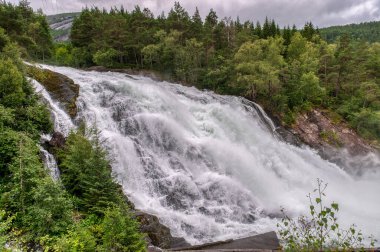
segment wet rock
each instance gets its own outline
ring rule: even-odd
[[[148,238],[148,242],[149,244],[160,248],[165,249],[180,247],[186,247],[190,245],[185,240],[185,239],[172,236],[169,228],[160,223],[158,217],[143,212],[137,211],[135,214],[137,218],[140,223],[140,227],[142,232],[147,234]]]
[[[275,232],[270,232],[258,235],[240,239],[232,240],[228,240],[210,243],[188,247],[182,247],[177,249],[173,249],[170,251],[269,251],[280,250],[280,245],[279,240]]]
[[[46,89],[54,100],[58,101],[69,115],[71,118],[75,118],[77,111],[76,101],[79,94],[79,85],[75,84],[73,80],[64,75],[54,72],[50,70],[38,68],[33,66],[27,66],[28,71],[28,75],[36,80],[42,84]]]
[[[50,147],[55,148],[61,148],[65,146],[66,140],[63,134],[59,132],[54,132],[51,139],[48,143]]]

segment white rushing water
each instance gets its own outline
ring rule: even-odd
[[[96,124],[106,141],[113,159],[113,172],[126,193],[139,209],[157,215],[164,224],[170,227],[173,235],[183,237],[192,244],[245,236],[276,229],[277,220],[267,217],[278,214],[281,205],[294,215],[307,212],[308,206],[306,194],[315,189],[316,179],[320,178],[329,183],[327,191],[328,200],[340,202],[340,219],[347,225],[355,222],[366,233],[380,237],[380,166],[376,156],[370,158],[368,173],[364,169],[358,178],[347,173],[344,167],[339,167],[320,158],[315,151],[305,147],[299,148],[283,142],[274,136],[273,128],[262,122],[263,115],[242,98],[218,95],[179,85],[156,81],[140,76],[129,77],[119,73],[86,72],[70,68],[43,66],[72,78],[80,87],[80,96],[77,102],[79,109],[78,119],[84,119],[89,125]],[[66,114],[48,97],[44,97],[52,104],[57,129],[66,132],[74,126]]]

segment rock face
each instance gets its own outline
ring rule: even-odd
[[[136,216],[141,225],[141,232],[148,234],[148,243],[157,247],[165,249],[183,247],[187,247],[191,245],[185,241],[185,239],[172,236],[169,228],[160,223],[157,217],[140,211],[136,211]]]
[[[279,241],[275,232],[269,232],[262,234],[258,235],[240,239],[217,242],[194,246],[175,249],[169,250],[172,251],[216,251],[258,251],[256,250],[265,251],[269,251],[280,250],[280,246]]]
[[[61,103],[66,112],[70,115],[71,119],[75,117],[77,113],[76,100],[79,94],[79,85],[75,84],[73,80],[64,75],[46,69],[42,69],[32,66],[28,66],[28,72],[30,76],[42,84],[46,89],[49,93],[53,99]]]
[[[351,156],[364,155],[375,150],[368,143],[359,136],[356,132],[349,128],[349,126],[342,122],[335,122],[328,116],[328,112],[320,109],[315,109],[306,113],[302,114],[297,118],[292,130],[293,133],[300,137],[303,142],[316,149],[322,151],[322,154],[328,154],[323,152],[333,149],[338,149],[345,148]]]
[[[55,148],[63,148],[65,144],[66,140],[63,134],[59,132],[54,132],[51,139],[48,143],[50,147]]]

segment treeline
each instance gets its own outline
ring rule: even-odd
[[[71,44],[56,45],[55,59],[59,64],[83,67],[97,65],[113,68],[127,67],[156,70],[170,77],[174,80],[194,85],[201,89],[208,89],[223,94],[239,95],[259,101],[268,110],[279,117],[285,124],[292,124],[298,112],[321,106],[335,112],[337,120],[345,119],[362,135],[371,139],[380,139],[380,89],[379,74],[380,43],[370,44],[353,40],[348,36],[342,36],[333,44],[329,44],[320,37],[318,29],[309,21],[300,31],[294,26],[281,29],[274,21],[267,18],[263,24],[247,21],[243,23],[229,18],[219,19],[216,12],[211,9],[204,21],[200,16],[197,8],[192,17],[178,2],[167,15],[154,16],[150,10],[137,7],[129,12],[123,9],[100,10],[96,8],[84,9],[79,17],[74,20],[71,35]]]
[[[17,6],[0,0],[0,25],[6,32],[10,39],[18,44],[23,50],[21,51],[23,58],[28,58],[44,60],[45,58],[49,58],[52,54],[53,44],[49,30],[49,26],[44,15],[43,15],[42,11],[34,12],[27,0],[21,0]]]
[[[52,150],[58,158],[62,178],[58,181],[54,181],[43,163],[40,152],[40,136],[51,132],[52,125],[47,107],[41,103],[26,75],[26,70],[22,61],[21,52],[36,52],[28,47],[20,47],[19,35],[11,30],[5,30],[0,27],[0,251],[146,251],[144,237],[139,231],[139,225],[128,209],[123,193],[111,176],[111,167],[107,154],[101,146],[99,132],[81,126],[77,132],[71,132],[63,147]],[[24,22],[18,11],[20,7],[2,3],[1,5],[14,10],[13,16],[9,11],[10,23]]]
[[[376,42],[380,42],[380,21],[374,21],[372,22],[366,22],[358,24],[352,24],[340,26],[333,26],[325,28],[320,29],[321,37],[327,41],[327,42],[332,43],[337,39],[347,33],[353,40],[360,41],[366,41],[372,43]]]

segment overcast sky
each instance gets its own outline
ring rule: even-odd
[[[295,24],[300,27],[307,21],[311,21],[320,27],[360,22],[367,21],[380,20],[380,0],[180,0],[181,5],[185,7],[191,16],[198,5],[203,18],[212,7],[215,10],[220,18],[227,16],[235,18],[239,16],[241,20],[255,20],[263,21],[266,16],[273,18],[282,26]],[[126,9],[131,10],[136,5],[147,7],[157,15],[164,11],[166,14],[174,4],[174,0],[116,0],[112,1],[108,0],[29,0],[33,8],[42,8],[46,14],[56,14],[66,12],[79,11],[85,6],[91,6],[106,7],[123,5]],[[19,0],[9,0],[15,4]]]

